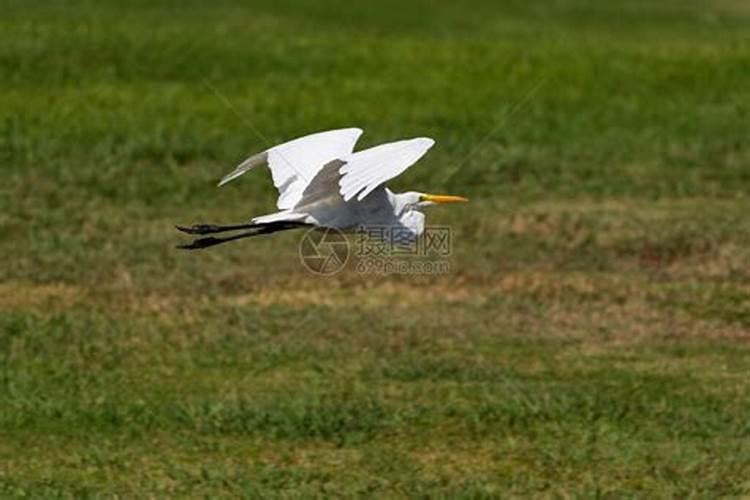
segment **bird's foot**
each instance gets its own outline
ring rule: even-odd
[[[190,250],[194,250],[201,249],[216,245],[225,241],[225,239],[210,237],[203,238],[197,239],[188,244],[180,245],[176,246],[177,249]]]
[[[174,226],[180,231],[189,234],[207,234],[219,232],[223,229],[216,225],[206,224],[197,224],[189,227],[183,226]]]

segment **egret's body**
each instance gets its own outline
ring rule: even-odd
[[[353,153],[354,145],[363,131],[352,128],[317,133],[287,142],[249,158],[221,180],[220,186],[238,177],[254,167],[267,164],[279,193],[277,204],[278,212],[253,218],[250,224],[231,226],[198,225],[179,229],[190,234],[207,234],[239,229],[252,229],[253,232],[227,238],[202,238],[183,248],[202,248],[235,239],[304,226],[350,230],[361,227],[382,226],[394,228],[413,239],[423,234],[425,217],[420,208],[437,203],[447,203],[467,201],[462,197],[434,195],[416,192],[394,193],[385,187],[384,183],[400,174],[421,158],[435,142],[430,138],[419,138],[384,144]]]
[[[257,223],[284,221],[292,221],[322,227],[334,228],[346,231],[356,229],[363,226],[376,226],[401,227],[418,236],[423,232],[424,224],[424,215],[416,209],[416,205],[409,204],[403,195],[396,194],[383,187],[375,190],[361,201],[354,199],[346,201],[337,196],[330,196],[295,206],[293,210],[283,211],[254,218],[252,222]],[[415,195],[407,198],[417,198]]]

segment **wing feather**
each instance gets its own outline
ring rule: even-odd
[[[271,171],[274,183],[279,192],[277,207],[282,210],[292,208],[301,198],[305,188],[320,170],[330,161],[350,156],[356,142],[362,133],[360,128],[348,128],[327,131],[305,136],[273,147],[259,154],[254,155],[244,161],[222,179],[218,185],[221,186],[259,165],[267,164]]]
[[[345,164],[338,169],[341,176],[339,180],[340,192],[346,202],[357,196],[357,200],[361,201],[376,188],[386,182],[398,176],[415,163],[434,145],[434,140],[429,138],[416,138],[384,144],[354,153],[345,158]]]

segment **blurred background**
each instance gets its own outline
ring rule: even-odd
[[[554,495],[738,496],[750,493],[750,357],[750,199],[750,36],[750,5],[740,0],[666,0],[410,1],[274,0],[195,2],[0,0],[0,252],[0,495],[44,497],[190,495],[258,497],[359,495],[476,497]],[[278,234],[195,253],[177,252],[175,224],[240,221],[274,210],[275,194],[268,171],[257,170],[218,191],[216,181],[249,154],[309,132],[351,126],[365,128],[360,147],[412,136],[432,136],[438,143],[424,159],[393,183],[392,188],[461,194],[472,199],[466,206],[430,209],[427,222],[451,227],[453,242],[449,273],[363,274],[350,268],[329,278],[313,275],[299,263],[299,233]]]

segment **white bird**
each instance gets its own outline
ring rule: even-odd
[[[419,209],[434,204],[466,202],[466,198],[448,195],[437,195],[412,191],[396,194],[383,185],[402,173],[421,158],[435,144],[431,138],[416,138],[383,144],[353,153],[354,146],[363,131],[358,128],[347,128],[316,133],[287,142],[250,157],[219,181],[221,186],[260,165],[268,165],[275,185],[279,192],[277,204],[278,212],[253,218],[251,223],[226,226],[203,224],[176,228],[188,234],[208,234],[245,229],[251,231],[224,238],[205,237],[178,248],[199,249],[242,238],[305,226],[337,229],[347,231],[375,226],[397,229],[403,238],[413,241],[424,232],[425,216]]]

